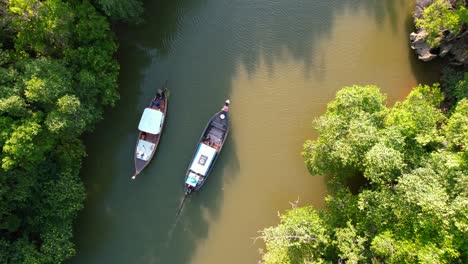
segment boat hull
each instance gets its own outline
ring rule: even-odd
[[[158,98],[155,96],[148,106],[151,108],[153,100],[159,102],[159,110],[163,113],[164,117],[160,132],[157,134],[143,133],[145,132],[139,131],[137,140],[134,151],[134,156],[135,172],[131,179],[135,179],[148,164],[149,164],[156,152],[163,132],[163,130],[167,115],[168,103],[168,95],[167,92],[164,98]],[[143,159],[137,155],[139,155],[138,150],[138,146],[142,137],[147,142],[151,143],[153,148],[149,156]]]
[[[192,157],[189,167],[186,172],[185,177],[184,192],[185,190],[186,195],[199,190],[204,186],[224,145],[229,132],[230,125],[229,124],[229,115],[227,111],[220,111],[211,117],[203,131],[197,145],[197,147]],[[207,144],[207,138],[217,141],[210,146],[216,150],[216,154],[210,164],[204,175],[198,173],[198,176],[204,178],[197,183],[195,187],[192,187],[186,183],[188,178],[190,174],[196,173],[190,169],[196,161],[195,160],[201,144]],[[218,133],[212,133],[215,129]],[[220,118],[223,114],[224,118]]]

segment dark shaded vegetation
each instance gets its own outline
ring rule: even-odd
[[[141,18],[144,10],[143,8],[143,4],[141,0],[95,0],[99,8],[109,17],[114,21],[123,21],[129,23],[138,23],[142,21]]]
[[[419,35],[424,38],[423,42],[418,44],[413,43],[413,46],[417,46],[422,49],[426,41],[431,47],[430,52],[433,56],[437,55],[443,59],[441,61],[444,68],[442,72],[441,81],[441,85],[445,95],[444,108],[453,108],[458,101],[468,96],[468,76],[467,71],[468,53],[466,47],[467,42],[468,16],[467,2],[463,0],[450,1],[446,0],[434,0],[426,1],[418,0],[416,10],[414,14],[414,22]],[[421,54],[421,51],[416,52]]]
[[[444,103],[445,107],[450,108],[450,109],[454,107],[458,101],[468,97],[468,72],[462,67],[454,67],[446,64],[442,71],[441,81],[441,85],[445,95],[445,99]]]
[[[18,0],[1,0],[0,5],[0,161],[0,263],[60,263],[74,254],[72,223],[78,211],[82,208],[85,192],[79,173],[85,149],[79,136],[93,129],[94,124],[101,118],[104,107],[113,105],[119,97],[117,91],[117,81],[119,66],[114,58],[117,46],[107,18],[100,14],[89,1],[66,1],[54,0],[40,1]],[[109,9],[112,4],[106,3],[105,7]],[[106,11],[112,17],[112,11]]]

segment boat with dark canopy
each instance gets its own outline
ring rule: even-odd
[[[131,179],[133,179],[147,166],[152,159],[158,146],[161,136],[167,111],[168,101],[168,91],[165,84],[157,93],[150,103],[148,107],[144,109],[140,122],[138,126],[139,132],[138,139],[136,143],[134,155],[135,168],[135,172]]]
[[[185,185],[184,190],[186,195],[199,190],[205,183],[225,142],[229,131],[229,118],[228,114],[230,101],[226,100],[224,105],[221,111],[212,116],[204,130],[199,140],[197,147],[185,176]]]

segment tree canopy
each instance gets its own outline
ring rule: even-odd
[[[433,47],[440,45],[441,37],[445,32],[449,32],[454,35],[458,34],[462,28],[462,25],[468,23],[468,17],[467,10],[464,5],[464,0],[460,1],[434,0],[434,2],[424,9],[423,13],[421,18],[416,19],[416,26],[425,30],[427,34],[427,42]],[[453,1],[454,5],[451,5]]]
[[[442,112],[440,105],[444,98],[436,84],[431,86],[421,85],[413,89],[406,99],[389,108],[385,104],[385,98],[376,86],[355,86],[342,88],[328,105],[326,113],[315,121],[315,127],[318,131],[318,139],[306,141],[302,155],[312,175],[331,175],[330,186],[325,208],[319,212],[309,207],[295,208],[282,215],[280,225],[263,229],[262,236],[266,243],[266,250],[262,259],[267,263],[344,263],[464,263],[468,262],[468,110],[468,99],[461,99],[452,111]],[[367,181],[356,195],[351,193],[346,182],[360,176],[366,177]]]
[[[84,187],[79,175],[81,160],[85,153],[84,147],[79,137],[83,132],[91,130],[95,122],[101,118],[103,107],[113,105],[118,98],[117,85],[118,65],[114,57],[117,47],[107,19],[98,12],[89,1],[73,1],[51,0],[40,1],[26,0],[0,1],[0,193],[0,263],[61,263],[75,253],[72,241],[72,223],[77,213],[82,207],[85,196]]]
[[[96,0],[98,5],[104,12],[108,16],[114,20],[119,20],[132,23],[137,23],[141,22],[141,16],[143,12],[143,3],[139,0]]]

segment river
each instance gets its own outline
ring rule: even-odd
[[[304,140],[316,137],[311,121],[324,112],[327,104],[341,87],[354,84],[377,84],[387,96],[389,106],[406,96],[412,87],[421,82],[427,83],[437,79],[439,72],[436,66],[419,63],[409,47],[408,35],[412,29],[413,0],[228,0],[146,1],[144,23],[134,26],[117,25],[116,29],[119,46],[118,59],[121,66],[119,85],[121,99],[114,108],[107,111],[102,122],[85,139],[88,154],[83,163],[82,174],[87,190],[87,201],[76,222],[74,231],[77,254],[69,263],[99,264],[106,263],[158,263],[181,264],[258,263],[263,245],[261,241],[253,242],[260,229],[279,223],[278,214],[291,207],[291,202],[322,208],[327,193],[325,177],[309,175],[300,154]],[[204,188],[189,198],[177,219],[176,213],[183,197],[183,178],[200,134],[211,115],[218,111],[227,97],[231,100],[231,131],[226,144]],[[133,182],[133,153],[140,114],[157,89],[166,79],[171,92],[167,121],[158,151],[150,165]]]

